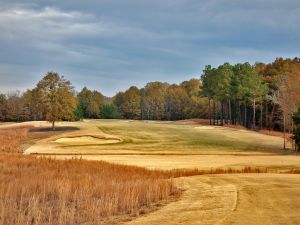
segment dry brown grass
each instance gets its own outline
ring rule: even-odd
[[[263,134],[271,136],[284,138],[284,133],[279,131],[270,130],[266,130],[262,129],[264,130],[257,130],[257,132]],[[247,130],[247,128],[243,126],[239,125],[237,125],[225,124],[224,127],[232,128],[236,129]],[[292,135],[293,134],[286,133],[286,140],[291,143],[293,142]]]
[[[300,169],[294,169],[296,168],[292,169],[291,169],[286,172],[286,173],[291,174],[300,174]]]
[[[240,125],[228,124],[224,124],[224,128],[225,127],[237,129],[245,130],[248,129],[244,126]]]
[[[103,162],[93,162],[81,160],[59,160],[11,155],[0,156],[0,224],[79,224],[83,223],[92,224],[97,224],[107,221],[109,217],[127,214],[138,214],[140,209],[150,207],[153,203],[165,200],[178,193],[178,190],[172,180],[166,179],[166,175],[157,171],[150,171],[142,168],[116,165]]]
[[[269,130],[258,130],[259,133],[271,136],[284,138],[284,133],[279,131]],[[247,128],[241,125],[235,125],[229,124],[225,124],[224,127],[232,128],[236,129],[247,130]],[[291,142],[292,142],[292,137],[291,139],[292,135],[287,133],[286,134],[286,139]]]
[[[192,119],[180,120],[174,122],[177,123],[175,122],[179,123],[177,122],[182,123],[191,124],[206,125],[210,125],[210,123],[209,119],[203,119],[193,118],[195,119]]]
[[[13,128],[1,128],[0,131],[0,153],[21,153],[22,151],[22,145],[24,141],[27,137],[30,128],[31,130],[32,126],[17,126]]]
[[[260,133],[272,136],[284,138],[284,134],[283,132],[268,130],[260,130],[259,133]],[[286,139],[290,142],[292,142],[292,135],[288,133],[286,133]]]
[[[58,160],[47,158],[40,158],[25,156],[18,154],[2,154],[0,157],[0,224],[6,225],[33,224],[87,224],[118,223],[122,220],[127,219],[133,215],[143,214],[156,203],[164,201],[179,193],[172,179],[169,179],[166,173],[158,171],[150,171],[139,167],[115,165],[104,162],[95,162],[80,160]],[[13,148],[18,146],[26,136],[28,131],[21,129],[17,129],[11,130],[1,130],[1,143],[3,139],[8,149],[2,148],[7,152],[12,152]]]
[[[209,170],[205,170],[195,169],[194,170],[188,169],[179,169],[171,170],[167,172],[166,173],[167,176],[175,178],[178,177],[183,177],[200,175],[219,174],[231,174],[250,173],[265,173],[272,172],[266,168],[262,167],[255,167],[245,166],[247,167],[237,168],[229,168],[231,167],[225,168],[214,168]]]

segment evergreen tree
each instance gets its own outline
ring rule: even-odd
[[[118,119],[122,118],[118,110],[117,106],[116,106],[113,104],[105,104],[101,107],[100,112],[100,118],[103,119]]]
[[[83,114],[83,118],[92,118],[96,119],[99,118],[100,113],[100,109],[101,107],[104,103],[104,97],[100,92],[96,91],[92,91],[85,87],[84,87],[78,95],[77,97],[78,101],[78,104],[80,104],[80,109],[82,110]]]
[[[203,71],[203,73],[201,77],[203,87],[201,92],[200,95],[208,98],[208,107],[210,123],[211,124],[215,125],[215,114],[216,114],[215,110],[216,106],[215,107],[216,88],[216,76],[217,76],[216,72],[217,72],[215,68],[213,68],[209,65],[207,65]],[[213,114],[211,108],[211,103],[213,100]],[[212,120],[212,116],[213,118],[213,123]]]
[[[73,112],[76,120],[82,120],[85,116],[85,109],[83,103],[80,101],[79,101],[76,106],[76,107]]]
[[[295,141],[296,146],[296,150],[299,151],[300,147],[300,107],[297,112],[294,114],[293,119],[294,123],[296,127],[296,129],[295,129],[293,134],[293,138]]]

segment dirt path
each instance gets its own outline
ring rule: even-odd
[[[203,176],[184,178],[184,187],[186,190],[179,201],[170,204],[157,211],[143,217],[138,218],[127,224],[216,224],[221,225],[238,224],[242,225],[279,224],[299,224],[300,218],[298,211],[300,207],[300,175],[274,174],[236,174],[234,175],[225,175]]]

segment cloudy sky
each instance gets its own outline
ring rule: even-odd
[[[148,82],[157,80],[178,83],[184,80],[200,76],[201,72],[206,64],[216,66],[226,61],[233,63],[248,61],[252,63],[256,61],[270,62],[277,57],[300,57],[300,0],[253,0],[249,1],[239,0],[91,0],[84,1],[74,0],[0,0],[0,92],[17,89],[22,90],[33,87],[47,71],[57,71],[71,81],[78,91],[84,86],[101,91],[105,95],[112,96],[119,90],[124,90],[133,85],[141,87]]]

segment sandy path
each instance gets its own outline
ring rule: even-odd
[[[130,222],[127,224],[217,224],[221,225],[238,224],[243,225],[278,224],[299,224],[300,220],[300,213],[298,212],[300,207],[300,175],[272,174],[240,174],[238,175],[225,175],[203,176],[184,178],[184,188],[187,189],[179,201],[170,204],[157,211]]]

